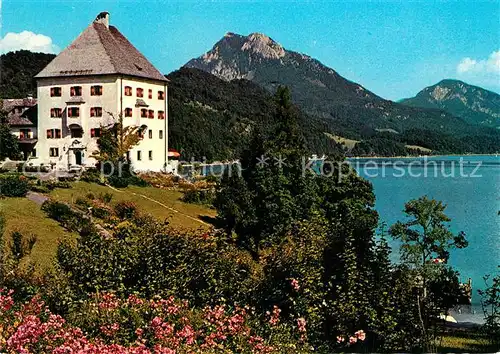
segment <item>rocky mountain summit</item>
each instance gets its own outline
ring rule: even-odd
[[[461,81],[448,79],[443,80],[436,84],[425,88],[414,97],[402,100],[401,103],[414,107],[433,108],[442,109],[461,118],[470,123],[493,127],[500,128],[500,95],[476,86],[470,85]]]
[[[278,85],[285,85],[291,88],[293,101],[309,114],[334,121],[338,133],[355,138],[378,131],[393,131],[399,133],[410,128],[428,129],[441,133],[454,134],[458,132],[470,132],[470,126],[460,119],[440,110],[426,110],[406,106],[381,98],[357,83],[347,80],[334,70],[307,55],[285,49],[281,45],[265,34],[253,33],[247,36],[234,33],[228,33],[205,54],[188,62],[185,67],[201,69],[225,80],[245,79],[253,81],[271,92],[275,92]]]

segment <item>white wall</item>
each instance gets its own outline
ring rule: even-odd
[[[19,138],[21,130],[29,129],[30,131],[30,133],[28,137],[26,135],[25,138],[33,139],[36,139],[37,135],[37,128],[33,126],[26,127],[18,126],[10,126],[10,130],[12,134]]]
[[[77,139],[84,148],[82,162],[83,166],[93,166],[96,161],[91,156],[93,152],[97,150],[97,138],[91,138],[91,129],[110,124],[118,117],[121,109],[133,108],[133,118],[124,118],[124,125],[147,125],[149,129],[145,131],[144,139],[129,153],[135,170],[151,170],[158,171],[162,170],[166,161],[166,154],[168,143],[167,119],[168,121],[167,92],[165,92],[165,100],[158,100],[157,95],[158,90],[166,91],[163,83],[129,78],[122,78],[115,75],[108,76],[52,78],[39,79],[37,88],[38,106],[38,142],[36,146],[38,163],[55,164],[57,169],[66,169],[75,163],[74,151],[69,149],[70,145]],[[85,103],[73,106],[80,107],[80,118],[67,118],[67,110],[71,86],[82,86],[82,98]],[[145,108],[155,110],[155,119],[140,118],[140,107],[135,107],[137,98],[136,91],[137,86],[143,88],[144,92],[143,100],[150,106]],[[72,138],[68,126],[73,123],[79,124],[83,129],[83,138]],[[62,129],[62,139],[47,139],[46,129]],[[94,85],[103,85],[103,92],[102,96],[90,96],[90,87]],[[90,107],[103,107],[103,118],[90,117]],[[50,108],[63,108],[63,118],[50,118]],[[62,97],[50,97],[50,87],[62,87]],[[59,147],[59,157],[49,157],[49,151],[51,147]],[[125,86],[132,86],[132,96],[125,96]],[[165,120],[158,120],[158,110],[165,110]],[[141,151],[142,156],[141,161],[137,161],[137,151]],[[153,89],[152,99],[148,98],[148,89]],[[153,138],[149,139],[148,130],[153,129]],[[159,130],[163,130],[163,139],[159,139]],[[153,151],[153,160],[149,160],[149,151]]]
[[[168,139],[168,110],[166,86],[160,82],[142,80],[131,78],[124,78],[119,80],[123,89],[122,104],[123,113],[126,108],[133,108],[133,118],[128,118],[124,117],[124,125],[148,126],[144,133],[144,139],[135,147],[130,152],[130,157],[134,169],[142,171],[150,170],[155,171],[163,170],[164,166],[167,161]],[[137,98],[136,92],[136,88],[143,88],[143,97],[141,98],[149,107],[136,107]],[[149,110],[154,110],[154,118],[141,118],[141,108]],[[132,87],[132,96],[125,96],[125,89],[126,85]],[[158,91],[165,91],[165,100],[159,100],[158,98]],[[158,117],[158,111],[165,111],[165,119],[161,121]],[[148,99],[148,89],[152,89],[152,98]],[[163,133],[163,138],[159,139],[159,133],[160,129]],[[138,160],[138,151],[141,151],[141,161]],[[149,160],[149,151],[152,151],[152,160]],[[149,138],[149,130],[152,130],[152,139]]]

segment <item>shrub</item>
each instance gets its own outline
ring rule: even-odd
[[[483,277],[486,288],[483,290],[478,290],[478,292],[481,297],[481,303],[486,321],[482,328],[491,339],[492,344],[500,345],[500,273],[498,273],[492,277],[489,275]],[[500,266],[497,267],[500,271]]]
[[[27,193],[29,189],[29,185],[27,177],[17,174],[8,174],[4,175],[0,175],[0,195],[11,197],[24,197]]]
[[[91,207],[91,203],[87,199],[80,197],[78,197],[75,202],[75,204],[86,210],[90,207]]]
[[[107,192],[105,193],[100,193],[98,197],[98,199],[105,203],[109,203],[111,202],[113,198],[113,194]]]
[[[50,170],[50,166],[44,165],[42,164],[38,166],[35,166],[31,163],[20,163],[16,165],[16,167],[18,172],[31,172],[44,173],[48,173]]]
[[[179,181],[179,177],[172,174],[161,173],[155,172],[151,172],[142,174],[138,176],[149,184],[157,188],[169,188],[174,187],[177,182]]]
[[[70,206],[64,203],[51,200],[46,200],[42,205],[41,209],[46,212],[49,217],[57,221],[62,222],[66,221],[73,216],[73,212]]]
[[[110,176],[107,180],[110,185],[117,188],[125,188],[130,184],[129,182],[129,178],[123,177],[114,176]]]
[[[212,205],[215,199],[215,190],[213,189],[201,189],[199,190],[195,189],[192,189],[185,191],[181,201],[183,201],[187,203],[196,203],[201,204]]]
[[[117,203],[115,206],[115,211],[118,217],[122,219],[128,219],[133,217],[137,210],[137,208],[136,204],[130,201],[124,201]]]
[[[59,188],[64,189],[68,189],[72,188],[72,186],[70,182],[66,181],[50,181],[46,184],[48,184],[49,188],[53,190],[54,189]]]
[[[83,212],[77,210],[73,210],[70,206],[64,203],[52,200],[46,200],[42,205],[42,210],[47,213],[49,217],[59,222],[63,226],[70,231],[74,231],[86,233],[90,232],[92,229],[92,225],[88,217],[87,218]]]
[[[189,303],[173,297],[149,300],[133,295],[122,300],[112,293],[104,292],[98,293],[78,307],[77,311],[64,318],[51,312],[38,295],[29,301],[15,301],[12,291],[0,291],[0,323],[2,323],[2,348],[8,353],[120,353],[126,354],[181,353],[237,353],[274,354],[286,352],[305,353],[310,351],[306,335],[307,331],[305,322],[301,321],[295,326],[283,326],[279,321],[279,312],[275,311],[272,316],[265,316],[269,321],[259,321],[258,315],[253,313],[252,309],[235,306],[216,305],[198,309],[190,307]],[[359,331],[349,338],[361,341],[365,339],[365,332]]]
[[[84,170],[80,176],[80,180],[91,183],[94,183],[103,184],[103,180],[101,176],[100,171],[94,168],[92,168]]]
[[[36,184],[31,184],[30,186],[30,190],[34,192],[41,193],[48,193],[51,191],[46,185]]]
[[[217,235],[204,234],[200,235],[190,233],[184,234],[169,229],[162,223],[149,223],[139,226],[134,223],[135,219],[130,219],[117,225],[114,229],[115,237],[105,239],[95,232],[79,238],[75,247],[70,241],[61,244],[58,249],[57,260],[60,268],[68,278],[69,293],[74,293],[74,301],[85,299],[87,294],[107,290],[125,296],[135,293],[148,298],[156,296],[176,296],[191,301],[196,307],[223,302],[225,298],[242,303],[251,296],[258,280],[262,278],[259,266],[247,252],[241,251],[224,242],[219,242]]]
[[[97,218],[101,219],[105,219],[112,215],[112,210],[109,208],[105,206],[98,206],[94,205],[92,208],[92,215]]]
[[[78,179],[74,176],[60,176],[59,178],[58,176],[58,181],[61,182],[74,182]]]

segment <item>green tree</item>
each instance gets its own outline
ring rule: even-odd
[[[235,233],[238,244],[252,252],[256,258],[261,247],[269,246],[287,232],[294,221],[302,219],[304,215],[302,208],[298,208],[297,203],[305,185],[300,186],[297,182],[301,179],[301,173],[300,158],[305,155],[306,151],[303,145],[303,139],[297,126],[297,117],[296,112],[290,101],[290,94],[288,89],[279,87],[275,97],[277,106],[275,115],[278,123],[275,131],[268,137],[259,129],[255,130],[248,149],[243,152],[241,160],[241,170],[235,167],[223,177],[215,204],[218,211],[218,219],[228,233]]]
[[[409,220],[405,222],[398,222],[391,227],[389,232],[393,238],[402,242],[401,249],[401,259],[408,268],[408,272],[414,275],[413,280],[413,286],[416,290],[418,313],[425,349],[429,350],[436,332],[432,333],[432,329],[436,329],[437,324],[435,320],[440,314],[445,314],[455,305],[462,294],[458,282],[458,274],[451,268],[446,266],[450,250],[454,248],[464,248],[468,245],[463,232],[455,234],[449,230],[448,224],[451,220],[445,213],[446,205],[439,201],[424,196],[418,199],[412,200],[406,203],[404,211]]]
[[[100,162],[111,161],[126,161],[126,153],[140,142],[142,134],[146,128],[145,126],[124,125],[123,120],[123,116],[120,112],[117,119],[114,118],[113,114],[107,112],[117,121],[112,124],[107,126],[101,126],[101,135],[98,141],[99,150],[95,151],[92,156],[93,157]]]
[[[106,126],[101,126],[101,135],[98,140],[98,150],[94,151],[92,155],[98,162],[98,166],[105,175],[108,176],[108,182],[116,187],[125,187],[130,183],[140,183],[139,179],[135,178],[131,173],[132,167],[130,161],[127,157],[127,153],[140,142],[147,127],[144,125],[139,127],[132,125],[125,125],[123,121],[123,116],[120,112],[116,120],[112,113],[108,112],[115,120],[113,124]]]
[[[486,333],[490,336],[492,344],[497,346],[497,350],[500,346],[500,272],[495,275],[496,276],[487,275],[483,277],[486,285],[486,290],[478,290],[478,292],[481,297],[481,303],[486,321],[484,325]],[[498,268],[500,271],[500,264]],[[490,284],[490,277],[492,282]]]
[[[8,158],[12,160],[19,160],[22,156],[19,146],[18,141],[16,136],[11,133],[9,125],[2,122],[0,125],[0,160],[4,160],[4,159]]]
[[[320,165],[323,173],[319,173],[303,168],[310,155],[304,143],[304,137],[299,129],[295,107],[290,102],[290,91],[282,87],[277,90],[275,97],[277,107],[275,112],[276,128],[269,136],[257,129],[241,159],[241,174],[224,175],[219,187],[216,206],[220,223],[236,241],[238,245],[252,252],[255,259],[263,258],[274,260],[266,269],[265,294],[258,305],[264,306],[269,303],[269,298],[290,308],[290,296],[283,284],[289,284],[290,278],[297,278],[303,285],[303,292],[293,294],[293,304],[302,308],[301,312],[315,330],[314,339],[318,343],[336,346],[336,336],[354,332],[360,329],[375,329],[378,324],[378,313],[384,312],[375,310],[380,296],[371,286],[374,280],[374,265],[377,261],[374,249],[374,231],[378,222],[378,214],[373,210],[374,198],[371,184],[358,176],[349,165],[335,160]],[[297,249],[297,260],[283,259],[281,253],[289,254],[292,240]],[[310,244],[296,241],[297,228],[301,228],[300,239],[311,240]],[[303,228],[310,223],[318,223],[323,226],[318,230],[311,227]],[[309,231],[318,235],[303,235]],[[310,254],[310,258],[301,255]]]
[[[405,204],[404,212],[411,219],[406,222],[398,222],[391,227],[389,231],[392,237],[402,242],[401,251],[402,260],[416,269],[424,269],[431,264],[434,259],[442,260],[446,262],[449,257],[449,250],[455,248],[465,248],[468,244],[462,231],[457,234],[452,233],[447,225],[451,220],[444,212],[446,206],[440,201],[429,199],[426,195],[416,200],[412,200]]]

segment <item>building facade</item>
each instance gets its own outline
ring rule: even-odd
[[[101,13],[73,43],[64,50],[37,75],[38,122],[37,163],[51,165],[56,169],[67,170],[80,166],[87,167],[94,166],[96,161],[91,155],[98,150],[97,141],[103,128],[116,123],[121,115],[125,126],[135,126],[145,128],[139,144],[127,153],[134,169],[141,171],[162,171],[167,169],[168,157],[168,120],[167,79],[114,27],[109,25],[109,13]]]
[[[37,100],[32,97],[28,97],[23,99],[5,99],[1,100],[1,111],[5,114],[6,122],[9,126],[12,134],[18,138],[20,150],[22,151],[24,160],[36,156],[35,146],[37,142]]]

